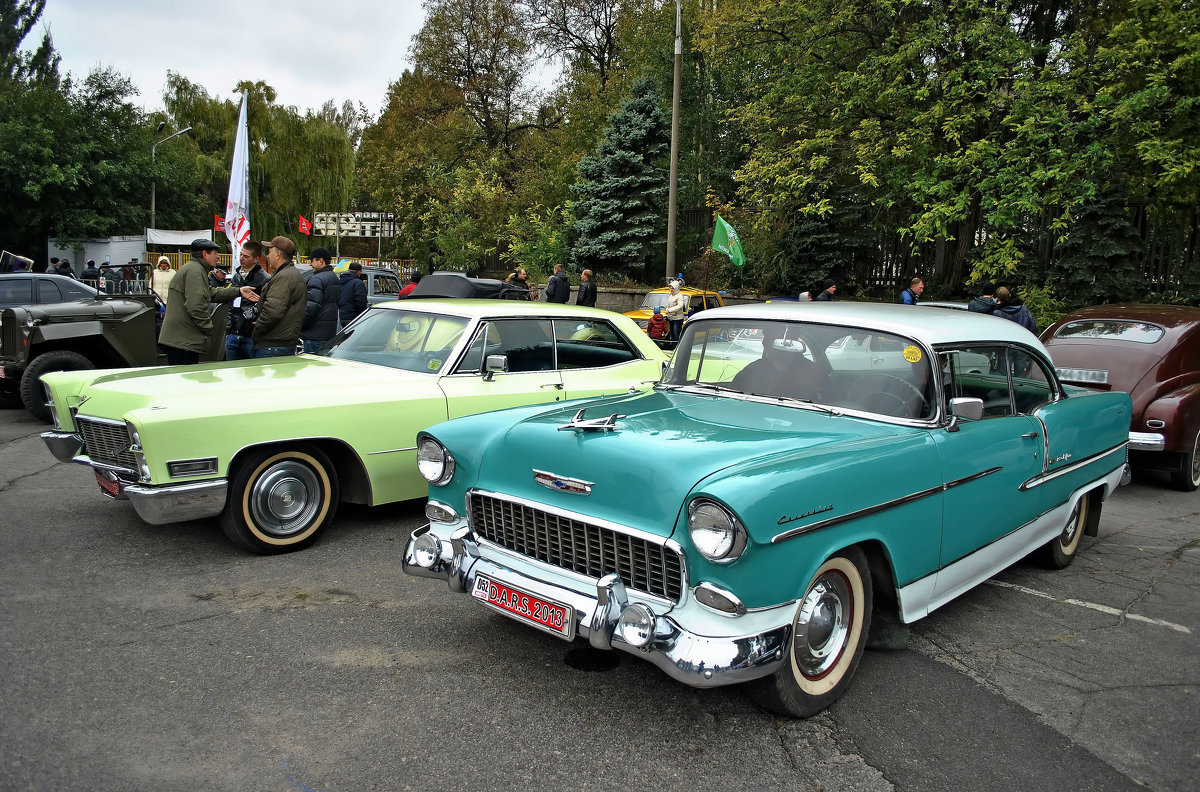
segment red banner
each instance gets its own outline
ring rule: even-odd
[[[218,215],[214,215],[214,231],[224,232],[224,218]]]
[[[312,230],[312,224],[305,218],[301,215],[299,219],[298,229],[301,234],[310,235]]]

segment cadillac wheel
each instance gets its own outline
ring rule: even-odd
[[[238,545],[254,552],[265,554],[281,553],[299,549],[311,544],[334,517],[338,500],[338,482],[329,458],[315,446],[301,446],[293,448],[254,451],[236,463],[225,508],[221,515],[221,524],[227,536]]]
[[[754,683],[753,696],[762,706],[778,714],[797,717],[807,717],[829,706],[843,694],[854,674],[863,652],[872,610],[872,586],[865,556],[857,547],[851,547],[828,559],[817,571],[797,606],[788,660],[775,674]]]

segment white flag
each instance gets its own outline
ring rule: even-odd
[[[243,92],[241,107],[231,169],[226,211],[224,221],[224,229],[235,258],[241,247],[250,237],[248,165],[247,92]]]

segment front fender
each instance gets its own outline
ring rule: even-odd
[[[749,608],[772,606],[801,597],[814,572],[830,556],[851,545],[877,541],[892,564],[894,576],[901,585],[929,574],[938,567],[942,520],[942,465],[937,447],[926,432],[914,429],[911,433],[812,450],[783,459],[762,460],[750,466],[724,470],[700,483],[688,497],[710,497],[733,509],[750,536],[745,552],[735,561],[722,564],[705,560],[694,550],[687,527],[687,509],[682,509],[675,537],[688,551],[691,586],[707,581],[739,593]]]

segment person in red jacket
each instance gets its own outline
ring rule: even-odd
[[[411,275],[407,284],[399,291],[399,297],[403,297],[406,296],[413,291],[419,282],[422,276],[421,273],[417,272]]]
[[[669,324],[666,318],[661,312],[661,307],[655,307],[652,317],[648,321],[648,334],[651,339],[661,339],[666,337],[669,331]]]

